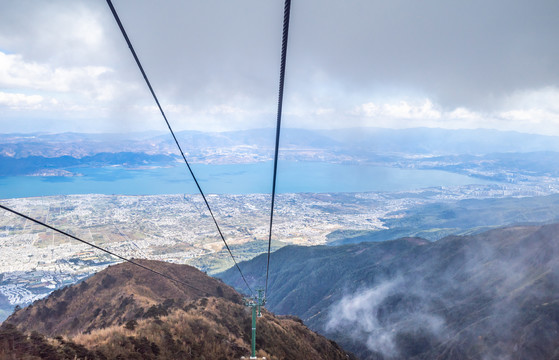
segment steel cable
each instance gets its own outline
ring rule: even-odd
[[[268,283],[270,259],[272,233],[275,199],[277,171],[279,147],[283,100],[286,61],[290,14],[291,0],[285,0],[284,9],[283,29],[282,40],[279,88],[278,101],[277,116],[276,131],[275,148],[273,174],[272,192],[270,216],[267,262],[266,270],[265,297],[267,296]]]
[[[111,1],[112,0],[106,0],[127,44],[146,83],[170,131],[184,161],[206,205],[221,238],[244,282],[251,294],[254,294],[238,264],[229,246],[226,241],[224,236],[202,189],[189,163],[167,118],[147,76],[133,47],[131,42]]]

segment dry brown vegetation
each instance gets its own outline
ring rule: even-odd
[[[134,355],[143,358],[182,359],[233,359],[250,354],[250,328],[251,324],[250,313],[246,307],[223,299],[213,298],[202,298],[182,309],[176,309],[166,316],[160,318],[140,320],[134,332],[121,326],[116,326],[73,337],[73,341],[95,351],[110,354],[115,358]],[[344,359],[349,358],[342,349],[325,338],[310,331],[299,321],[289,318],[278,318],[265,311],[257,323],[257,347],[260,355],[270,359]]]
[[[37,331],[48,336],[65,335],[74,335],[115,325],[122,325],[131,320],[167,315],[170,309],[179,308],[185,304],[204,296],[219,296],[237,303],[241,301],[240,295],[230,287],[219,281],[208,276],[196,269],[187,265],[169,264],[157,261],[137,260],[139,262],[157,271],[162,272],[204,291],[198,291],[128,263],[111,266],[79,284],[55,291],[48,298],[40,300],[10,316],[6,321],[28,331]]]
[[[107,269],[84,282],[59,291],[49,297],[15,313],[2,326],[0,333],[0,359],[142,359],[236,359],[250,354],[251,314],[250,309],[241,304],[241,296],[228,286],[190,267],[149,261],[145,263],[152,268],[192,282],[194,286],[204,290],[204,294],[158,277],[154,274],[132,268],[130,264],[120,264]],[[271,359],[345,359],[352,358],[335,343],[311,331],[297,318],[276,316],[263,310],[263,316],[257,320],[257,347],[259,355]],[[50,338],[40,335],[43,330]]]

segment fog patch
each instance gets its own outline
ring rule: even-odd
[[[402,278],[385,281],[369,289],[363,289],[352,294],[348,294],[330,308],[329,316],[325,329],[329,333],[344,334],[354,342],[359,342],[365,345],[372,352],[381,354],[385,357],[389,358],[409,356],[423,352],[434,345],[440,343],[444,337],[448,337],[443,317],[433,313],[432,308],[434,304],[429,294],[410,288]]]

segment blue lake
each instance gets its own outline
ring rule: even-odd
[[[285,193],[308,192],[353,192],[410,190],[438,186],[451,186],[473,184],[489,184],[493,182],[437,170],[417,170],[346,164],[335,164],[316,162],[279,162],[277,191]],[[0,177],[0,198],[9,198],[77,194],[114,194],[137,195],[185,193],[192,194],[199,193],[186,166],[182,164],[174,167],[136,170],[119,167],[89,168],[78,168],[69,170],[84,175],[73,177],[36,177],[24,176]],[[251,193],[271,193],[272,161],[263,163],[222,165],[191,164],[204,193],[246,194]]]

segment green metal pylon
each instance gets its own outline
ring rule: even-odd
[[[262,316],[261,311],[261,307],[265,305],[266,301],[263,296],[264,290],[262,289],[257,289],[258,296],[253,298],[245,299],[245,305],[252,307],[252,325],[251,348],[251,355],[250,359],[257,359],[256,356],[256,318]]]
[[[251,355],[250,359],[256,359],[256,353],[255,349],[256,343],[256,306],[254,303],[252,306],[252,328],[251,347]]]

